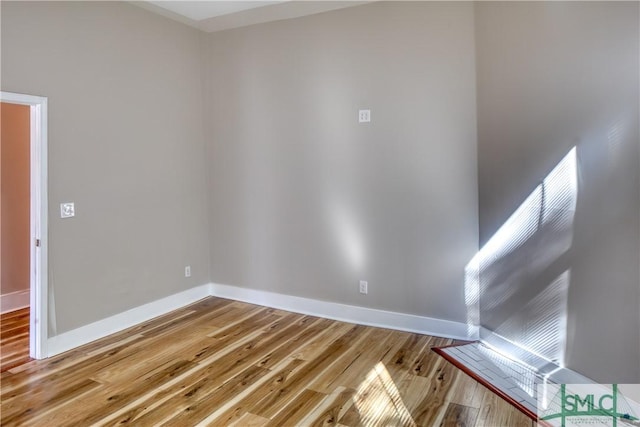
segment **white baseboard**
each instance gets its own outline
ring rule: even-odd
[[[27,290],[13,292],[11,293],[0,295],[0,313],[5,313],[17,310],[23,308],[30,306],[30,289],[25,289]]]
[[[118,332],[174,310],[178,309],[210,295],[210,285],[205,284],[143,305],[64,333],[49,338],[47,344],[47,358],[80,346],[114,333]]]
[[[472,340],[477,338],[468,335],[468,326],[464,323],[414,315],[368,308],[293,296],[265,291],[211,283],[211,295],[284,310],[309,315],[317,316],[340,321],[430,335],[463,340]]]
[[[474,339],[468,336],[468,326],[463,323],[401,313],[335,303],[246,288],[211,283],[199,286],[129,310],[64,333],[49,338],[47,342],[47,358],[56,355],[123,330],[182,307],[209,296],[221,297],[298,313],[317,316],[347,322],[457,339]]]

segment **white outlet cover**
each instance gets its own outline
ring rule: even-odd
[[[67,218],[74,217],[75,215],[75,207],[73,202],[66,202],[60,204],[60,217],[63,218]]]
[[[359,292],[362,294],[367,294],[368,292],[368,282],[363,280],[359,282]]]
[[[359,110],[359,114],[358,117],[359,123],[366,123],[371,121],[371,111],[368,109],[362,109],[364,110]]]

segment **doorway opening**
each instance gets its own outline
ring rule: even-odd
[[[28,230],[23,250],[16,246],[3,244],[1,256],[3,260],[7,257],[11,262],[11,267],[24,272],[24,281],[28,281],[28,289],[13,290],[7,283],[9,298],[2,294],[2,312],[9,311],[14,312],[13,307],[18,308],[26,303],[25,298],[28,293],[28,312],[11,316],[10,324],[15,328],[20,329],[19,322],[28,319],[28,332],[29,358],[40,359],[47,357],[48,322],[47,303],[48,299],[47,270],[47,141],[47,98],[43,97],[7,92],[0,92],[0,101],[4,110],[16,111],[29,116],[23,116],[28,125],[28,160],[23,157],[22,170],[28,165],[28,209],[25,204],[23,211],[28,217],[21,220],[25,222],[14,230],[2,229],[2,240],[6,234],[11,234],[18,229]],[[2,183],[2,216],[7,212],[5,203],[11,200],[12,204],[19,199],[5,197],[12,191],[17,190],[26,183],[20,184],[18,180],[27,178],[17,178],[13,175],[12,182]],[[16,163],[17,156],[9,168],[19,170],[22,166]],[[16,116],[6,115],[7,120],[14,121]],[[8,276],[2,271],[3,282]],[[4,168],[7,164],[3,158],[2,163]],[[1,125],[12,125],[9,121]]]

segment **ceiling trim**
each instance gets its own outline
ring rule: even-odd
[[[370,1],[289,1],[281,3],[268,5],[224,15],[217,16],[199,21],[199,28],[206,32],[215,32],[257,24],[301,17],[360,5],[372,2]]]
[[[134,5],[208,33],[276,21],[289,19],[316,14],[360,5],[373,2],[374,0],[357,1],[353,0],[327,0],[315,1],[311,0],[291,1],[267,5],[213,17],[197,21],[172,11],[165,9],[147,1],[128,1]]]
[[[165,17],[182,23],[197,29],[200,29],[199,22],[182,15],[158,6],[154,4],[147,1],[139,1],[131,0],[127,2],[144,9],[155,13]]]

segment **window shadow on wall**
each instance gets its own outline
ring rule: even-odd
[[[573,241],[575,216],[578,188],[576,147],[573,147],[543,180],[466,266],[465,273],[465,296],[468,313],[469,334],[479,333],[481,341],[540,371],[564,366],[567,324],[567,303],[571,274],[568,256]]]

